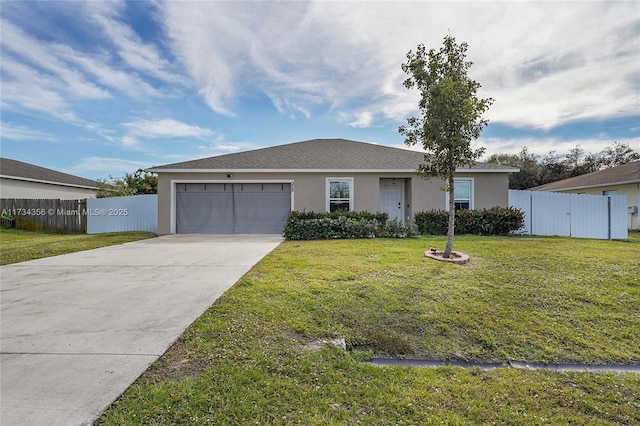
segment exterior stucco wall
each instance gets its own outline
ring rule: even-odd
[[[96,194],[96,190],[76,187],[19,180],[15,179],[0,178],[0,198],[35,199],[78,199],[95,198]]]
[[[627,203],[628,207],[636,206],[637,209],[640,209],[640,183],[631,183],[633,184],[616,185],[597,187],[593,188],[577,189],[558,191],[556,192],[577,193],[582,193],[594,195],[603,195],[605,191],[609,191],[613,190],[617,191],[617,195],[625,195],[627,198]],[[632,214],[627,214],[627,225],[629,230],[640,230],[639,219],[639,214],[630,215]]]
[[[168,234],[172,232],[172,207],[171,201],[173,189],[172,182],[201,181],[217,182],[272,181],[293,182],[293,209],[299,211],[326,211],[326,178],[353,178],[353,209],[357,211],[365,210],[374,212],[380,210],[380,178],[405,179],[405,215],[412,219],[414,214],[419,211],[434,209],[446,209],[446,195],[441,189],[442,181],[438,179],[425,180],[413,173],[351,173],[347,172],[333,173],[235,173],[228,179],[226,173],[158,173],[158,234]],[[507,207],[508,203],[508,178],[506,173],[478,173],[461,175],[474,178],[475,208],[487,208],[499,205]],[[484,188],[485,184],[496,188]]]
[[[474,200],[474,209],[488,209],[497,206],[508,207],[508,174],[504,173],[479,173],[475,174],[465,173],[456,175],[456,178],[473,178],[474,184],[474,192],[473,196]]]

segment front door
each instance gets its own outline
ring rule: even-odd
[[[390,220],[396,219],[400,221],[404,221],[404,179],[399,179],[395,178],[393,179],[384,178],[380,180],[380,211],[388,214]]]

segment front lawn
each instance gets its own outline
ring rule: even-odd
[[[154,234],[147,232],[130,232],[95,234],[90,235],[84,234],[61,234],[0,228],[0,265],[3,265],[86,250],[129,242],[154,237]]]
[[[175,345],[102,416],[98,424],[508,424],[636,424],[640,422],[640,375],[498,369],[490,371],[449,367],[430,369],[373,366],[365,362],[371,355],[502,361],[610,363],[640,364],[640,276],[640,234],[631,234],[629,242],[550,238],[489,237],[457,236],[455,249],[471,254],[472,262],[462,266],[437,262],[422,255],[431,246],[444,247],[444,237],[428,237],[412,240],[373,240],[285,242],[257,265],[190,327]],[[345,338],[349,351],[334,348],[310,349],[307,345],[323,338]]]

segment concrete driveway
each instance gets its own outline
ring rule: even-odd
[[[0,344],[0,425],[88,425],[159,357],[163,354],[188,326],[257,262],[283,241],[279,235],[172,235],[109,247],[0,267],[1,289]]]

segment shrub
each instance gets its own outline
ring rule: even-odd
[[[413,238],[419,236],[418,228],[415,223],[407,223],[397,220],[399,219],[394,219],[390,221],[387,221],[382,228],[380,233],[377,237],[394,238]]]
[[[506,208],[498,207],[494,207],[490,209],[476,210],[456,210],[455,233],[460,234],[495,235],[506,235],[519,229],[524,225],[524,213],[519,209],[511,207]],[[416,213],[415,218],[415,222],[420,233],[436,235],[446,235],[448,226],[448,212],[440,210],[431,210]]]
[[[418,236],[417,227],[413,224],[406,224],[397,220],[389,221],[387,213],[372,213],[366,212],[333,212],[329,213],[299,212],[292,212],[285,225],[283,233],[285,238],[289,240],[347,239],[384,237],[389,238],[406,238]]]
[[[3,211],[1,216],[0,217],[0,227],[8,229],[9,228],[15,228],[15,217]]]
[[[346,211],[324,212],[300,212],[294,211],[290,213],[290,219],[294,218],[302,220],[325,218],[336,219],[340,217],[345,217],[350,219],[359,220],[363,219],[369,221],[377,220],[378,222],[385,223],[388,219],[388,214],[380,212],[373,213],[366,211],[354,212],[356,211]]]

